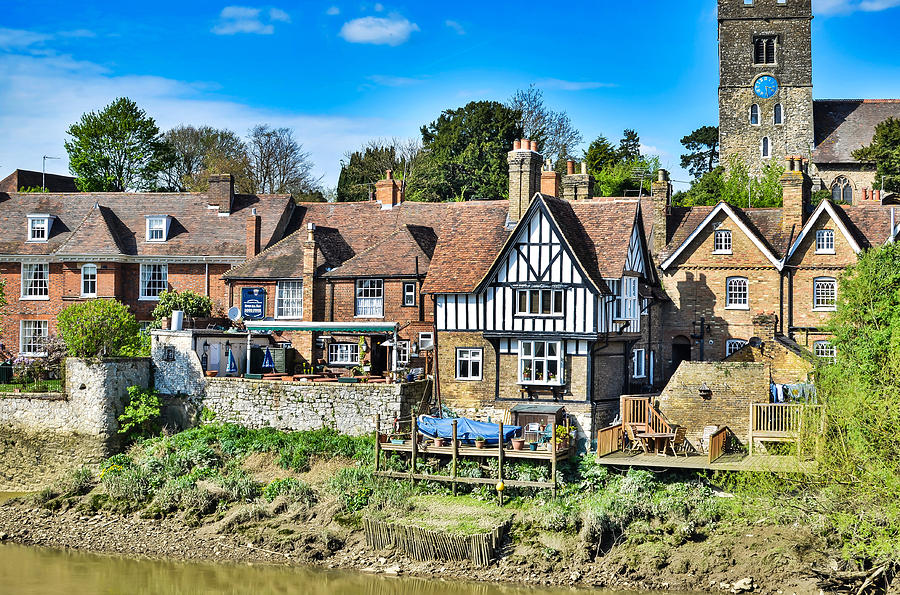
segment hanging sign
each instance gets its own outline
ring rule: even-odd
[[[266,306],[266,291],[264,288],[252,287],[250,288],[246,287],[241,289],[241,309],[243,320],[259,320],[265,318]]]

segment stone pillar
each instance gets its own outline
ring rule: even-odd
[[[650,249],[655,259],[663,252],[668,242],[667,231],[667,220],[671,208],[672,188],[668,171],[661,168],[658,172],[658,179],[651,184],[651,193],[653,208],[651,239]]]
[[[514,145],[513,151],[508,153],[509,177],[509,208],[508,217],[510,222],[517,224],[527,210],[534,196],[539,190],[541,186],[541,171],[542,157],[537,151],[537,143],[529,140],[523,139]]]
[[[782,227],[784,234],[796,238],[800,232],[805,221],[806,211],[806,206],[810,203],[812,182],[804,170],[804,161],[802,156],[787,156],[787,169],[780,179],[783,190],[783,204]]]

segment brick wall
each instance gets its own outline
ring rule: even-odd
[[[770,375],[770,381],[779,384],[785,384],[806,383],[811,381],[815,366],[809,361],[775,341],[765,341],[758,347],[746,346],[728,358],[728,362],[762,363],[767,365]]]

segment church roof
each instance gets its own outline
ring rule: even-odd
[[[812,161],[819,164],[832,163],[855,163],[852,152],[862,147],[871,144],[876,126],[890,117],[900,118],[900,99],[890,100],[857,100],[820,100],[814,102],[814,115],[815,149],[812,155]]]

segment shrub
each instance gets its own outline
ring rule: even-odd
[[[81,303],[77,303],[67,307],[58,316],[57,327],[70,356],[85,358],[132,356],[139,352],[139,324],[127,306],[115,300],[91,300]]]
[[[128,440],[134,440],[138,438],[156,435],[160,430],[160,420],[162,404],[156,392],[151,390],[144,390],[137,386],[132,386],[128,389],[128,400],[123,413],[117,418],[121,425],[118,432],[126,435]]]
[[[294,502],[311,503],[315,501],[315,495],[311,487],[304,482],[293,478],[280,478],[275,479],[263,488],[262,494],[265,499],[270,502],[274,501],[279,496],[284,497]]]
[[[114,463],[110,463],[111,458],[101,474],[101,482],[111,500],[139,504],[147,501],[153,493],[150,474],[145,467],[132,463],[121,465]]]
[[[176,310],[183,311],[186,316],[195,317],[208,317],[211,313],[213,304],[210,298],[191,291],[186,291],[179,293],[175,291],[163,291],[159,296],[159,301],[152,313],[154,320],[158,322],[165,318],[170,317],[172,312]]]

